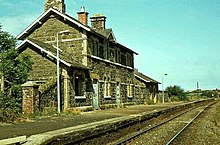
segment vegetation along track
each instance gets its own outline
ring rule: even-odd
[[[138,145],[139,144],[165,144],[169,145],[195,120],[205,109],[212,105],[216,103],[217,102],[211,102],[213,103],[206,104],[188,109],[187,110],[176,115],[164,121],[163,122],[153,126],[146,129],[141,130],[141,131],[130,136],[120,141],[115,143],[115,145],[125,144],[129,145],[130,144],[134,145],[134,144]]]

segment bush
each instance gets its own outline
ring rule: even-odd
[[[21,84],[25,83],[27,81],[29,72],[32,68],[32,62],[30,56],[26,55],[19,55],[19,51],[15,49],[16,43],[16,39],[11,35],[8,32],[2,31],[2,27],[0,24],[0,77],[2,78],[1,82],[1,86],[5,87],[1,88],[2,92],[0,92],[0,121],[12,121],[21,113],[22,101]]]
[[[14,122],[18,116],[20,116],[16,111],[10,108],[3,108],[5,109],[0,109],[0,122]]]
[[[213,98],[217,98],[218,97],[218,93],[216,91],[206,90],[207,91],[203,91],[201,95],[203,97]]]
[[[184,88],[183,90],[180,86],[174,85],[175,86],[170,86],[166,88],[166,90],[168,94],[169,99],[172,101],[184,101],[188,100],[188,99],[185,92],[184,93]]]

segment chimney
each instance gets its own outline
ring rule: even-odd
[[[61,13],[65,13],[65,5],[64,0],[46,0],[45,7],[44,11],[46,11],[51,8],[53,8],[61,12]]]
[[[94,14],[93,17],[89,18],[91,19],[91,25],[92,29],[105,29],[105,22],[107,17],[106,17],[102,14]]]
[[[78,15],[78,21],[85,25],[86,26],[88,26],[88,14],[90,13],[86,12],[85,13],[85,8],[83,5],[81,8],[81,11],[77,13]]]

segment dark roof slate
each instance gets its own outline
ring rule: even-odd
[[[145,82],[158,83],[156,84],[161,84],[161,83],[145,75],[140,72],[139,73],[136,69],[134,72],[135,76],[136,75],[145,80],[147,81]]]
[[[75,68],[88,69],[87,67],[81,64],[77,63],[75,63],[71,57],[71,55],[69,53],[62,50],[62,51],[59,52],[59,55],[60,59],[70,64],[71,64],[71,66]],[[51,45],[48,44],[38,40],[31,38],[26,39],[28,40],[39,46],[47,51],[52,53],[55,57],[57,52],[56,49],[56,48]]]
[[[114,34],[113,33],[112,29],[105,29],[104,31],[98,30],[94,30],[88,26],[86,26],[80,22],[76,19],[72,17],[67,14],[65,14],[61,13],[55,9],[51,8],[45,12],[39,17],[35,21],[19,34],[16,38],[20,40],[24,39],[31,29],[33,29],[38,25],[40,24],[41,20],[45,19],[46,18],[53,13],[60,15],[62,17],[66,18],[73,23],[74,23],[80,27],[81,27],[87,31],[92,32],[90,33],[96,34],[107,39],[110,34]],[[118,44],[115,40],[115,42],[112,42],[119,46],[124,48],[137,55],[139,54],[137,53],[131,49],[119,43]]]
[[[107,39],[110,35],[110,34],[114,33],[113,32],[111,28],[107,29],[101,29],[93,30],[100,34],[106,37]]]

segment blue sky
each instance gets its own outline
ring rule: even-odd
[[[68,14],[76,18],[77,18],[76,12],[79,12],[81,5],[85,6],[86,10],[90,13],[89,16],[91,16],[95,13],[102,13],[107,16],[107,27],[113,29],[118,42],[130,48],[139,53],[135,58],[135,67],[143,73],[161,82],[162,75],[166,73],[169,75],[164,76],[165,87],[171,85],[179,85],[186,90],[192,90],[196,89],[196,82],[198,81],[201,89],[212,89],[220,87],[220,4],[220,0],[119,0],[65,0]],[[39,16],[43,13],[45,0],[1,0],[0,11],[0,22],[3,26],[3,30],[7,31],[15,36],[18,34]]]

